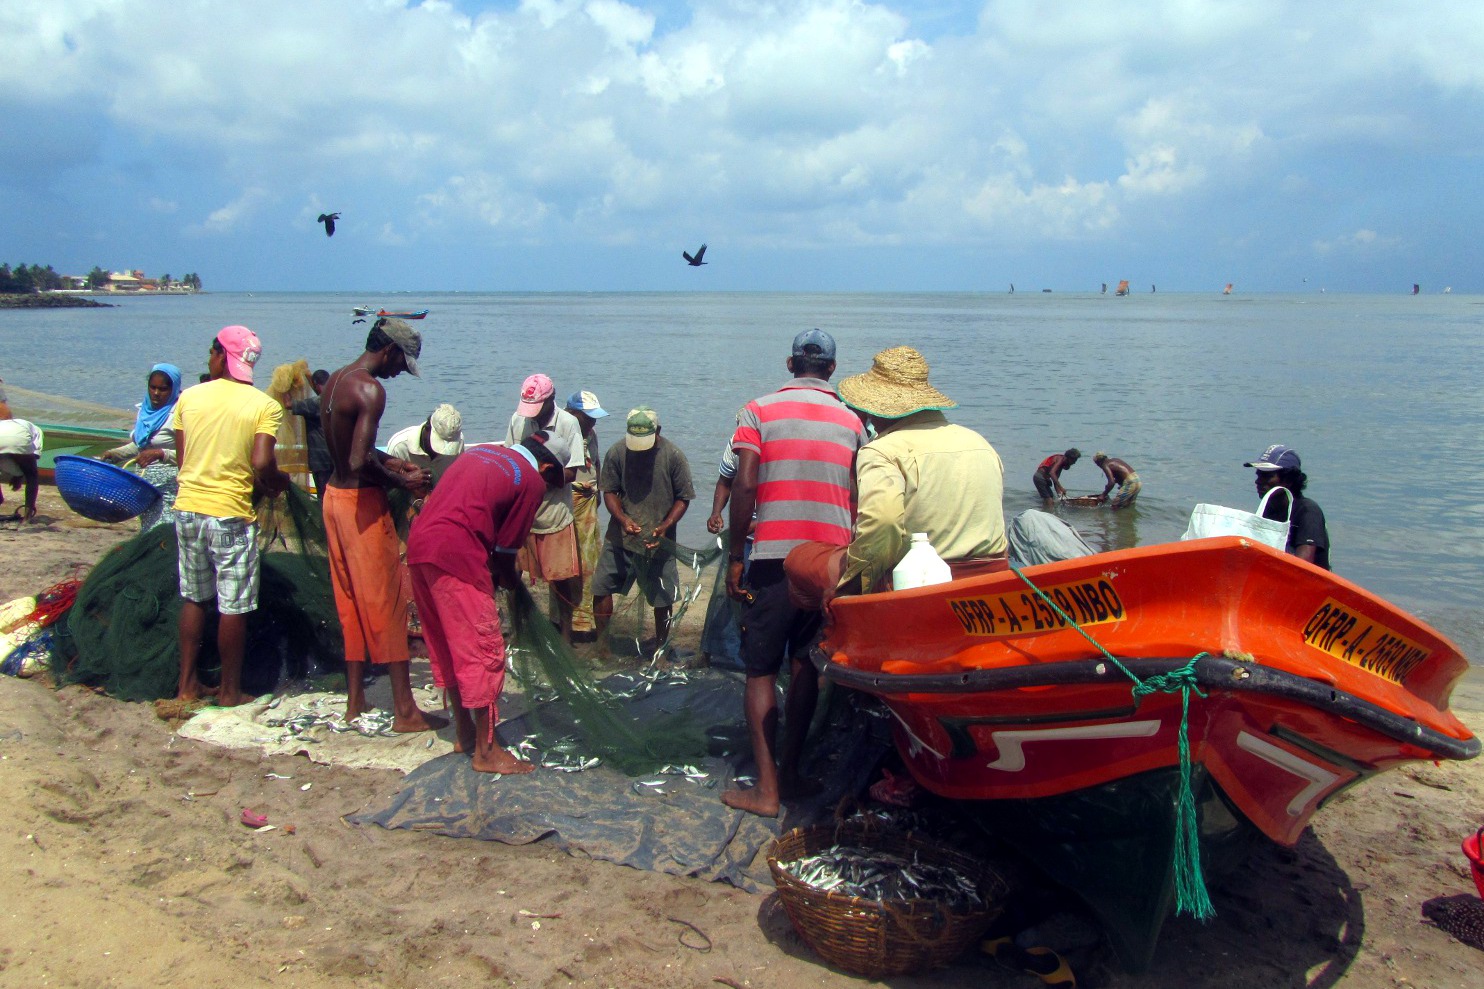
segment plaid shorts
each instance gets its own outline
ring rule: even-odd
[[[222,614],[246,614],[256,609],[260,578],[256,522],[245,519],[226,519],[176,510],[175,524],[178,541],[179,590],[182,597],[196,603],[203,603],[214,597],[218,599],[218,612]]]

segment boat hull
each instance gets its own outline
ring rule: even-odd
[[[130,430],[118,429],[37,423],[43,434],[43,447],[38,464],[39,479],[42,483],[55,484],[55,457],[63,455],[70,455],[95,458],[107,451],[129,442]]]
[[[1118,950],[1130,968],[1146,964],[1168,905],[1168,864],[1172,842],[1173,799],[1127,801],[1123,816],[1110,815],[1108,795],[1138,780],[1167,779],[1179,767],[1183,732],[1197,790],[1276,843],[1293,845],[1324,801],[1366,777],[1411,761],[1474,758],[1481,744],[1448,709],[1449,695],[1468,662],[1444,636],[1367,591],[1308,563],[1240,538],[1224,537],[1116,552],[969,579],[907,591],[836,599],[816,660],[828,679],[880,697],[893,717],[896,745],[917,782],[937,795],[974,804],[983,817],[1022,822],[1020,843],[1029,846],[1059,832],[1054,822],[1069,813],[1132,833],[1150,833],[1150,807],[1164,808],[1156,852],[1089,855],[1075,847],[1098,838],[1093,832],[1041,848],[1035,858],[1056,878],[1083,894],[1111,927],[1129,918]],[[1114,872],[1135,860],[1158,893],[1133,901],[1094,894]],[[1134,679],[1155,683],[1177,672],[1191,692],[1134,692]]]
[[[1174,904],[1173,862],[1170,853],[1175,837],[1171,809],[1179,788],[1178,769],[1163,769],[1120,779],[1082,791],[1034,800],[977,801],[963,805],[970,819],[995,841],[1006,844],[1051,880],[1078,893],[1101,923],[1122,964],[1133,972],[1149,967],[1166,917]],[[1200,832],[1201,859],[1207,876],[1226,873],[1244,858],[1258,832],[1235,813],[1215,782],[1198,766],[1191,780]]]

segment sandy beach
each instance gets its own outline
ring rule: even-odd
[[[6,893],[6,923],[0,937],[0,986],[189,986],[196,989],[277,985],[310,989],[359,986],[830,987],[872,984],[824,965],[793,932],[774,895],[590,861],[537,843],[516,846],[348,824],[343,818],[395,795],[403,778],[395,771],[326,767],[295,756],[262,757],[182,739],[146,704],[123,703],[85,689],[0,677],[0,802],[14,816],[0,834],[0,878]],[[1102,960],[1078,972],[1082,986],[1377,987],[1473,987],[1479,985],[1484,955],[1424,921],[1425,901],[1474,892],[1458,842],[1484,821],[1484,772],[1468,763],[1418,766],[1380,776],[1335,798],[1293,850],[1262,845],[1213,896],[1218,916],[1206,925],[1178,918],[1168,923],[1152,971],[1133,977]],[[136,528],[89,523],[65,509],[53,488],[43,486],[36,525],[0,527],[0,603],[83,571]],[[944,971],[888,981],[896,987],[1037,986],[1039,981],[972,954]],[[1454,708],[1473,731],[1484,732],[1484,681],[1475,671],[1454,695]],[[286,827],[259,833],[238,822],[242,807],[261,808]]]

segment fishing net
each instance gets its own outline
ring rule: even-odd
[[[31,390],[6,383],[9,403],[14,415],[35,422],[63,425],[77,425],[101,428],[132,429],[136,412],[120,410],[104,405]]]
[[[719,568],[714,580],[703,575],[705,570],[726,556],[727,533],[723,532],[712,546],[702,549],[691,548],[663,537],[654,549],[645,553],[635,554],[635,586],[637,591],[625,600],[615,600],[614,614],[607,629],[609,647],[631,647],[642,657],[653,659],[675,654],[673,642],[684,617],[710,581],[713,599],[718,592],[725,598],[725,568]],[[645,639],[647,616],[653,613],[648,601],[666,590],[673,597],[668,634],[664,639]],[[666,587],[659,561],[666,555],[674,556],[679,586]]]
[[[175,696],[179,669],[178,622],[182,600],[179,595],[176,534],[172,526],[157,526],[114,548],[89,573],[65,622],[59,623],[52,654],[52,674],[58,684],[81,683],[101,688],[114,697],[137,702]],[[324,551],[324,532],[318,504],[294,486],[284,496],[259,504],[261,578],[258,609],[249,616],[243,674],[244,691],[255,694],[273,692],[285,674],[296,677],[343,668],[343,650]],[[208,605],[209,624],[198,663],[203,682],[215,684],[221,667],[215,644],[215,610]]]
[[[708,748],[705,727],[684,711],[641,721],[625,703],[653,686],[662,676],[655,663],[670,647],[669,637],[655,646],[648,670],[638,677],[620,677],[623,687],[610,690],[585,661],[578,658],[523,584],[508,596],[512,622],[509,671],[534,700],[546,702],[534,704],[529,716],[537,744],[548,752],[576,758],[597,757],[630,776],[655,771],[663,766],[687,763],[704,757]],[[695,550],[666,539],[653,552],[674,554],[682,583],[674,591],[670,639],[690,604],[696,600],[708,579],[702,572],[724,555],[722,549]],[[636,645],[641,641],[648,596],[661,589],[658,566],[640,566],[639,589],[624,610],[634,612]]]
[[[298,485],[308,487],[311,477],[308,465],[307,436],[304,418],[286,411],[294,402],[313,395],[308,364],[302,359],[296,362],[277,366],[264,392],[286,407],[276,439],[275,453],[280,469],[289,474]]]

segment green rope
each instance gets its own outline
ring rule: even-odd
[[[1200,860],[1199,828],[1191,782],[1191,766],[1188,735],[1188,713],[1191,691],[1201,697],[1207,696],[1199,688],[1195,668],[1198,661],[1208,656],[1206,652],[1198,653],[1179,669],[1141,679],[1110,653],[1012,563],[1011,568],[1032,591],[1107,659],[1133,682],[1132,693],[1136,707],[1143,697],[1155,693],[1181,694],[1182,714],[1178,735],[1179,781],[1175,810],[1175,840],[1173,852],[1173,864],[1177,914],[1187,914],[1204,921],[1216,915],[1206,888]]]

